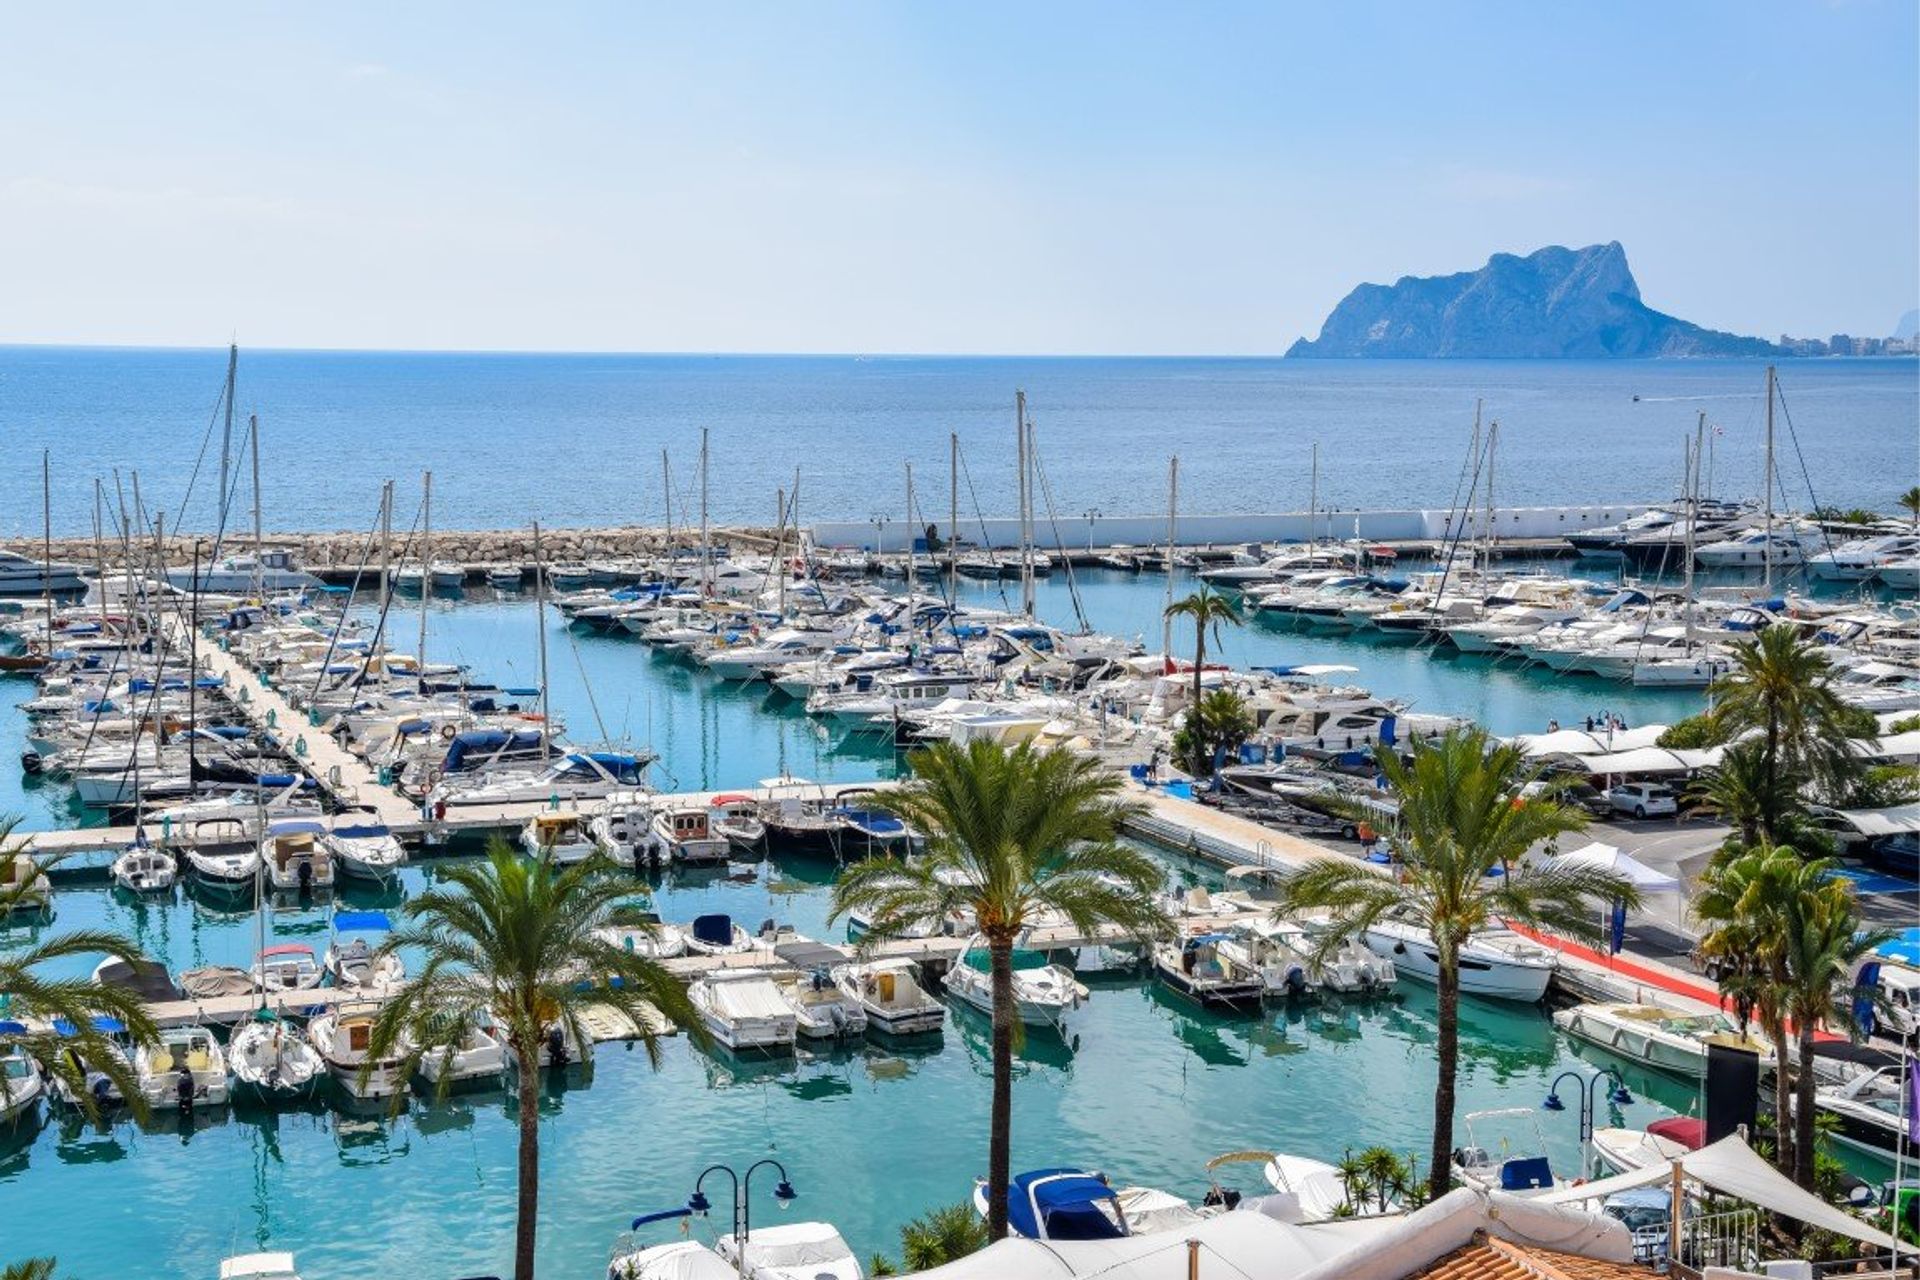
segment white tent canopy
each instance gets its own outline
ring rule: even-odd
[[[1599,729],[1591,732],[1581,729],[1565,729],[1543,734],[1517,736],[1507,740],[1527,757],[1603,755],[1654,746],[1668,725],[1645,725],[1637,728],[1622,730]]]
[[[1692,772],[1719,765],[1725,750],[1724,746],[1702,749],[1670,749],[1650,745],[1606,754],[1575,756],[1579,768],[1588,774],[1622,776],[1648,774],[1668,774]]]
[[[1896,1248],[1894,1238],[1805,1191],[1762,1159],[1739,1136],[1731,1135],[1679,1158],[1684,1176],[1711,1189],[1806,1224],[1828,1230],[1880,1248]],[[1567,1204],[1604,1198],[1619,1191],[1666,1182],[1672,1177],[1671,1166],[1657,1163],[1636,1171],[1546,1193],[1536,1198],[1534,1203]]]
[[[1645,864],[1615,846],[1594,841],[1582,848],[1558,855],[1547,861],[1549,867],[1578,867],[1611,872],[1624,878],[1645,893],[1677,892],[1680,886],[1678,879]]]
[[[1875,838],[1905,833],[1920,832],[1920,803],[1910,803],[1879,809],[1818,810],[1844,822],[1863,837]]]

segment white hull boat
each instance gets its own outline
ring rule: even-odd
[[[1537,1002],[1544,997],[1557,963],[1554,951],[1505,930],[1491,930],[1473,935],[1461,948],[1459,959],[1459,988],[1465,994],[1524,1002]],[[1398,974],[1431,983],[1438,981],[1439,951],[1423,929],[1398,921],[1380,920],[1364,933],[1368,948],[1392,961]]]
[[[1016,950],[1013,957],[1012,990],[1018,1020],[1029,1026],[1062,1029],[1069,1013],[1079,1007],[1085,991],[1066,967],[1048,963],[1042,953]],[[945,986],[948,993],[991,1018],[994,1009],[989,952],[977,943],[961,955],[945,976]]]
[[[296,1096],[310,1092],[325,1073],[325,1064],[309,1042],[270,1011],[265,1010],[235,1032],[227,1046],[227,1057],[236,1083],[268,1097]]]
[[[689,984],[688,995],[714,1041],[731,1050],[775,1052],[793,1049],[797,1034],[797,1017],[769,973],[755,969],[713,971]]]
[[[1567,1034],[1635,1063],[1694,1079],[1705,1079],[1709,1045],[1719,1044],[1758,1054],[1763,1069],[1771,1069],[1773,1055],[1766,1045],[1742,1035],[1732,1020],[1721,1014],[1692,1015],[1645,1004],[1583,1004],[1555,1011],[1552,1022]]]
[[[189,1026],[163,1029],[156,1043],[136,1048],[133,1059],[134,1073],[143,1097],[150,1108],[159,1109],[171,1106],[186,1109],[222,1106],[229,1100],[229,1084],[226,1054],[205,1027]]]
[[[130,892],[138,894],[171,892],[176,882],[177,869],[172,856],[151,848],[135,847],[120,855],[112,864],[111,875],[116,885]]]
[[[406,1083],[400,1070],[405,1051],[399,1046],[390,1057],[372,1061],[368,1055],[375,1012],[335,1008],[316,1017],[307,1026],[307,1037],[326,1064],[328,1071],[352,1097],[362,1100],[390,1098],[404,1089]],[[361,1073],[370,1061],[372,1065],[363,1081]]]
[[[842,965],[833,970],[834,981],[849,998],[857,1001],[867,1015],[869,1029],[893,1035],[907,1035],[938,1031],[944,1024],[946,1009],[922,988],[913,975],[911,962],[903,958]]]

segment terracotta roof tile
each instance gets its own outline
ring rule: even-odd
[[[1522,1246],[1495,1239],[1480,1238],[1454,1251],[1409,1276],[1407,1280],[1647,1280],[1653,1274],[1650,1268],[1639,1264],[1610,1262],[1544,1249]]]

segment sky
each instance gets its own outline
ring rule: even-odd
[[[1761,335],[1887,334],[1920,293],[1920,44],[1914,0],[1618,0],[1614,3],[1073,3],[632,3],[38,4],[0,2],[0,342],[520,350],[1265,354],[1310,334],[1354,284],[1474,268],[1495,252],[1622,240],[1647,303],[1703,325]]]

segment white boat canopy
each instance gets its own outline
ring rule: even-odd
[[[1647,725],[1632,729],[1587,731],[1580,729],[1565,729],[1537,735],[1519,735],[1508,740],[1509,744],[1518,747],[1525,756],[1532,758],[1551,756],[1600,756],[1654,746],[1668,725]]]
[[[1615,846],[1594,841],[1584,847],[1547,859],[1546,866],[1575,867],[1606,871],[1621,876],[1643,891],[1650,893],[1676,892],[1680,886],[1677,878],[1644,864]]]
[[[1792,1219],[1888,1250],[1899,1247],[1891,1236],[1814,1196],[1781,1174],[1735,1134],[1679,1157],[1684,1176],[1711,1189]],[[1533,1203],[1566,1204],[1604,1199],[1616,1192],[1668,1182],[1673,1175],[1671,1165],[1655,1164],[1639,1170],[1542,1194]]]

